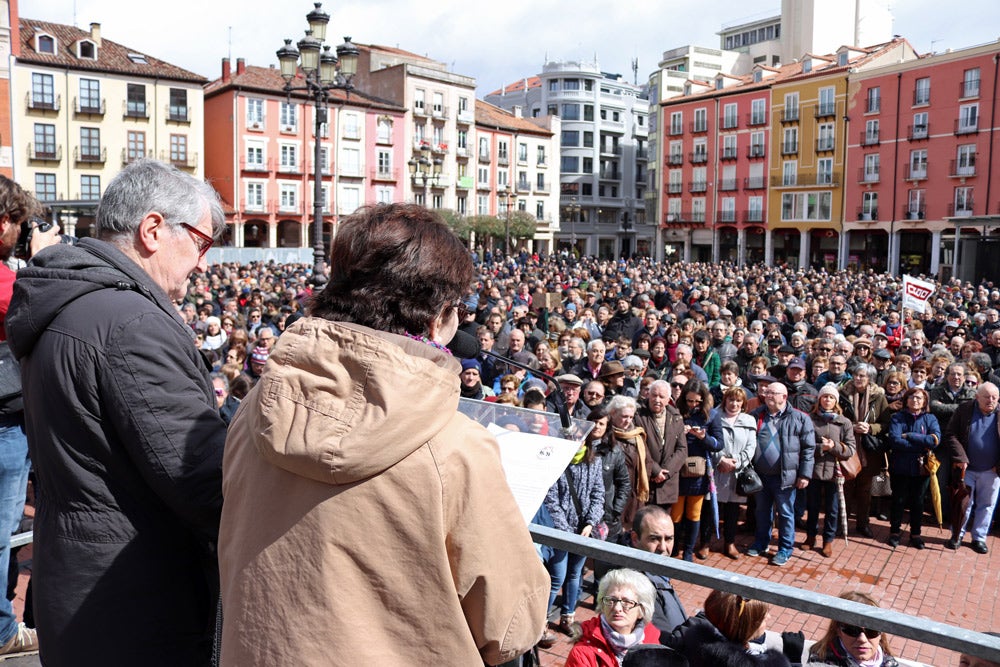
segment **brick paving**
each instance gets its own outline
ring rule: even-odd
[[[908,533],[904,528],[902,544],[894,550],[884,543],[888,536],[887,523],[872,518],[873,539],[851,536],[847,545],[842,538],[836,539],[834,557],[826,559],[817,551],[809,552],[796,548],[788,564],[780,568],[769,565],[767,559],[743,557],[738,561],[733,561],[714,551],[702,564],[807,590],[837,595],[850,588],[872,593],[883,607],[977,631],[1000,630],[1000,541],[991,535],[987,541],[991,553],[978,555],[969,548],[969,537],[957,552],[944,548],[951,530],[924,526],[923,535],[928,548],[920,551],[908,546]],[[952,667],[959,664],[956,652],[911,640],[891,637],[891,647],[897,656],[936,667]],[[825,618],[772,606],[769,628],[773,630],[802,630],[808,638],[818,639],[829,623]],[[674,583],[688,614],[698,611],[710,590],[675,579]],[[567,638],[560,634],[560,639],[551,650],[540,652],[542,666],[562,665],[572,646]],[[592,595],[584,595],[577,611],[577,621],[594,616]],[[743,551],[752,540],[751,536],[741,533],[736,543]],[[796,546],[804,539],[804,532],[797,531]]]

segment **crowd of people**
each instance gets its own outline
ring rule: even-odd
[[[954,532],[946,547],[986,553],[998,494],[1000,288],[954,282],[939,285],[923,314],[900,307],[900,284],[892,276],[720,264],[672,264],[523,253],[480,261],[428,210],[407,204],[365,208],[341,222],[324,286],[305,265],[208,264],[206,256],[225,221],[213,190],[169,166],[142,159],[111,181],[97,213],[96,238],[44,249],[16,276],[4,323],[23,383],[9,426],[26,432],[37,477],[38,506],[33,584],[38,634],[9,617],[0,628],[14,653],[40,648],[47,665],[98,664],[106,654],[145,664],[210,664],[283,664],[326,664],[331,658],[325,635],[363,619],[371,639],[339,643],[336,664],[402,664],[416,653],[448,664],[501,663],[564,632],[576,640],[568,665],[613,665],[639,658],[644,643],[665,645],[651,660],[682,658],[693,664],[781,664],[814,660],[827,664],[896,665],[883,634],[835,622],[815,645],[798,635],[766,633],[766,604],[715,591],[698,614],[689,617],[668,578],[596,564],[598,617],[581,623],[575,618],[585,559],[553,549],[540,560],[505,483],[494,438],[456,413],[460,396],[560,413],[595,425],[544,501],[535,520],[568,531],[694,561],[717,549],[727,558],[768,557],[775,568],[787,565],[797,545],[835,559],[834,536],[843,532],[874,540],[870,516],[885,516],[892,548],[902,545],[904,513],[910,548],[925,549],[921,529],[927,509],[940,509]],[[961,485],[969,498],[927,508],[930,478],[942,489]],[[448,347],[459,330],[478,339],[479,350],[458,361]],[[718,663],[684,646],[717,642]],[[545,629],[545,612],[559,600],[560,619]],[[24,221],[8,210],[4,238]],[[736,543],[740,528],[754,534],[750,544]]]
[[[998,493],[997,368],[1000,364],[1000,290],[990,284],[940,283],[923,313],[901,307],[901,284],[892,276],[708,264],[664,265],[641,259],[617,261],[523,254],[476,264],[474,282],[459,304],[460,329],[478,338],[481,353],[460,363],[461,396],[588,418],[596,426],[544,502],[544,515],[557,528],[642,548],[641,530],[630,530],[646,507],[663,509],[677,537],[666,552],[690,560],[704,560],[714,547],[731,559],[765,556],[778,568],[792,559],[796,546],[835,559],[835,536],[845,534],[874,540],[870,517],[889,521],[888,545],[907,544],[916,550],[927,547],[920,533],[930,507],[927,488],[933,474],[942,490],[961,480],[973,499],[961,508],[949,508],[949,495],[942,492],[943,520],[956,534],[943,546],[958,549],[967,531],[971,550],[986,554]],[[228,415],[259,376],[277,337],[301,316],[310,294],[308,270],[304,266],[217,265],[195,278],[181,311],[215,368],[216,396]],[[551,577],[550,606],[559,600],[560,616],[539,645],[552,645],[557,630],[586,643],[594,631],[575,622],[585,559],[569,552],[555,552],[547,564]],[[687,617],[668,581],[660,582],[669,604],[660,606],[667,634]],[[750,545],[737,545],[739,529],[754,533]],[[746,488],[748,473],[756,473],[758,488]],[[806,534],[797,546],[796,529]]]

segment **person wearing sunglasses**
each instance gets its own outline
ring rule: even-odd
[[[840,622],[831,619],[825,635],[810,649],[810,661],[838,667],[856,667],[861,664],[867,667],[898,667],[899,663],[892,653],[887,635],[878,630]],[[870,594],[859,591],[847,591],[839,596],[843,599],[875,607],[880,607]]]
[[[45,249],[19,275],[5,327],[25,374],[24,401],[33,464],[41,486],[61,491],[45,496],[45,511],[36,515],[34,596],[42,659],[48,664],[90,664],[109,654],[135,664],[207,664],[211,658],[218,580],[212,545],[217,541],[222,504],[222,459],[227,426],[219,414],[208,368],[175,304],[186,297],[190,274],[207,270],[206,252],[225,226],[219,196],[208,184],[164,163],[143,158],[127,166],[107,185],[96,215],[94,237]]]
[[[621,664],[629,650],[643,644],[656,644],[660,637],[660,630],[651,622],[655,606],[655,589],[647,577],[638,571],[624,568],[610,571],[600,580],[596,602],[596,607],[600,613],[581,624],[581,636],[570,652],[565,663],[565,667],[590,667]]]

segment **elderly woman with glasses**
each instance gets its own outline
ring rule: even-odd
[[[581,624],[581,637],[570,652],[565,663],[566,667],[619,667],[630,649],[643,644],[656,644],[659,640],[660,632],[651,622],[655,606],[655,589],[645,574],[629,569],[611,570],[601,579],[595,604],[600,613]]]
[[[810,665],[819,663],[838,667],[898,667],[899,663],[892,654],[887,635],[877,630],[831,620],[825,635],[810,649]],[[849,591],[840,595],[842,599],[876,607],[880,606],[869,594],[858,591]]]

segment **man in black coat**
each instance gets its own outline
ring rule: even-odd
[[[97,212],[95,239],[83,239],[77,246],[57,245],[39,254],[19,275],[6,324],[12,349],[21,362],[27,431],[34,465],[43,495],[35,521],[34,599],[43,663],[54,667],[117,664],[162,666],[210,665],[218,594],[218,568],[215,551],[222,505],[221,468],[226,427],[217,410],[209,370],[174,304],[186,295],[191,272],[207,270],[206,254],[225,222],[218,195],[207,184],[162,163],[144,159],[127,166],[109,184]]]

